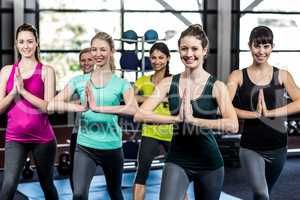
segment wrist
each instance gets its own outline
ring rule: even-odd
[[[256,111],[254,112],[255,118],[260,118],[262,115],[260,112]]]

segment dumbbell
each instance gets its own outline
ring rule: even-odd
[[[57,169],[59,173],[59,174],[64,175],[69,175],[70,171],[70,156],[69,152],[64,152],[60,154],[59,159],[59,163]]]
[[[33,178],[33,170],[31,166],[30,165],[31,161],[29,157],[28,156],[25,162],[25,165],[22,173],[22,177],[25,179],[29,179]]]

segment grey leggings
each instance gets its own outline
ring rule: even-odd
[[[194,191],[196,200],[219,200],[220,195],[223,184],[224,172],[224,167],[214,170],[200,171],[196,171],[186,170],[179,166],[168,161],[165,165],[163,172],[162,179],[160,194],[160,200],[183,200],[186,192],[189,185],[190,181],[194,181]]]
[[[36,166],[37,172],[41,186],[45,196],[46,200],[58,200],[58,194],[53,182],[53,169],[54,161],[56,150],[56,141],[54,140],[46,144],[28,143],[23,143],[10,141],[5,143],[5,153],[4,174],[4,178],[0,198],[2,200],[12,200],[16,191],[16,190],[20,175],[23,169],[28,153],[31,151]]]
[[[123,200],[122,190],[121,186],[123,169],[123,153],[122,148],[115,149],[111,150],[100,150],[87,147],[79,145],[77,145],[75,151],[74,163],[73,176],[74,192],[73,196],[73,200],[87,200],[88,198],[90,184],[94,175],[95,175],[97,165],[100,165],[102,167],[105,177],[108,192],[111,200]]]
[[[244,148],[240,148],[240,159],[241,163],[245,176],[248,181],[253,192],[253,200],[269,200],[269,195],[271,192],[272,188],[279,177],[284,165],[286,159],[287,149],[286,147],[284,148],[267,151],[255,151],[248,149]]]

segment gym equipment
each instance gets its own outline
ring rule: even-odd
[[[129,51],[123,51],[121,52],[120,63],[121,69],[126,70],[137,70],[137,69],[140,64],[138,57],[135,51],[131,51],[127,50]]]
[[[145,56],[144,59],[144,71],[152,71],[153,70],[150,59],[148,56]],[[140,61],[140,66],[142,66],[142,58]]]
[[[155,43],[158,39],[158,34],[155,30],[151,29],[147,30],[144,34],[144,36],[145,42],[146,42],[150,44]]]
[[[123,32],[122,36],[122,40],[123,38],[125,43],[126,42],[130,44],[138,42],[137,41],[138,37],[136,32],[132,30],[128,30],[124,32]]]
[[[59,173],[59,174],[64,175],[69,175],[70,171],[70,156],[69,152],[64,152],[60,154],[59,159],[59,163],[57,169]]]
[[[30,179],[34,178],[33,177],[33,173],[34,175],[32,167],[30,166],[31,160],[28,156],[26,159],[24,168],[22,173],[22,177],[27,180]]]

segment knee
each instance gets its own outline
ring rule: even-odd
[[[5,195],[9,193],[10,193],[16,189],[17,185],[17,181],[16,181],[12,179],[5,179],[3,182],[2,188],[2,192],[0,192],[4,195]]]
[[[256,200],[269,200],[269,196],[267,192],[263,191],[258,191],[254,192],[254,194],[253,199]]]
[[[135,179],[135,183],[143,185],[145,185],[147,179],[149,174],[149,170],[144,168],[139,167],[137,171],[137,173]]]
[[[82,193],[83,192],[78,192],[74,191],[73,194],[73,200],[83,200],[88,199],[86,194]]]
[[[123,198],[122,191],[115,191],[113,192],[109,192],[110,198],[113,200],[123,200]]]

